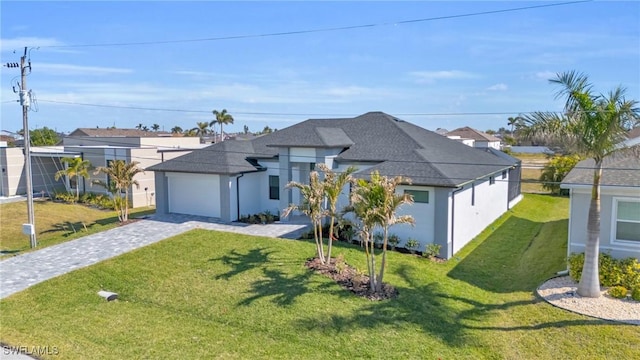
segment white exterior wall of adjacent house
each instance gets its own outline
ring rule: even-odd
[[[62,153],[62,149],[58,147],[32,147],[31,159],[32,187],[34,193],[38,193],[43,192],[50,196],[57,191],[64,191],[65,187],[64,180],[55,180],[55,173],[64,168],[59,158],[66,156],[73,156]],[[23,148],[13,147],[0,147],[0,166],[1,170],[0,187],[0,196],[9,196],[22,195],[26,194],[25,160]]]
[[[474,146],[474,147],[479,148],[493,148],[497,150],[501,150],[500,141],[484,141],[476,140]]]
[[[636,257],[640,260],[640,241],[617,239],[618,216],[617,211],[619,203],[640,203],[640,188],[626,187],[610,187],[602,186],[601,191],[601,210],[600,233],[600,251],[607,253],[616,258]],[[571,188],[570,199],[569,234],[568,255],[572,253],[581,253],[585,251],[585,246],[588,238],[587,231],[588,214],[591,198],[591,186],[576,186]],[[629,219],[635,222],[640,222],[640,213],[636,219]]]
[[[465,185],[464,189],[454,194],[453,205],[449,208],[449,212],[454,211],[453,218],[453,235],[452,254],[457,252],[488,226],[505,212],[508,208],[508,174],[503,178],[501,173],[495,175],[493,183],[489,178],[476,181],[473,184]]]

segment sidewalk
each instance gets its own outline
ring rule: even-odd
[[[309,226],[309,222],[299,221],[261,225],[250,225],[239,223],[223,223],[216,219],[203,217],[171,214],[167,215],[157,215],[106,231],[13,257],[0,261],[0,300],[28,288],[36,284],[83,267],[89,266],[99,262],[182,233],[195,228],[233,232],[241,234],[296,239]]]

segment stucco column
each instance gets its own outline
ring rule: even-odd
[[[292,190],[285,187],[290,182],[292,178],[292,174],[291,163],[289,157],[289,148],[279,148],[279,185],[280,191],[279,208],[280,210],[285,209],[291,204],[292,200]],[[287,219],[281,219],[281,221],[287,221]]]

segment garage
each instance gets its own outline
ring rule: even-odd
[[[220,191],[220,179],[219,175],[204,174],[189,174],[167,173],[168,187],[168,209],[170,213],[197,215],[211,217],[220,217],[220,201],[219,197]]]

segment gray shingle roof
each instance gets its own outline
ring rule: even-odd
[[[445,134],[448,136],[459,136],[464,139],[472,139],[476,141],[489,141],[491,142],[500,141],[500,139],[494,136],[478,130],[468,127],[463,127],[451,131]]]
[[[516,164],[517,160],[497,156],[488,152],[470,147],[384,113],[380,112],[370,112],[354,118],[328,119],[311,119],[249,141],[226,141],[154,166],[149,170],[206,173],[225,173],[229,174],[257,170],[245,158],[277,157],[277,147],[330,147],[344,150],[336,158],[336,162],[370,162],[377,163],[372,169],[360,172],[360,175],[368,174],[373,170],[378,170],[382,175],[411,177],[413,184],[454,187],[472,180],[498,172]]]
[[[601,186],[617,186],[640,187],[640,158],[637,153],[640,152],[640,145],[632,148],[625,149],[617,154],[606,157],[603,161],[603,171],[601,179]],[[569,173],[562,182],[562,187],[570,187],[578,185],[592,185],[595,163],[593,159],[587,159],[578,163]]]
[[[173,134],[162,131],[154,132],[156,131],[146,131],[138,129],[125,129],[103,128],[78,128],[68,135],[71,137],[159,137],[182,136],[178,134]]]

